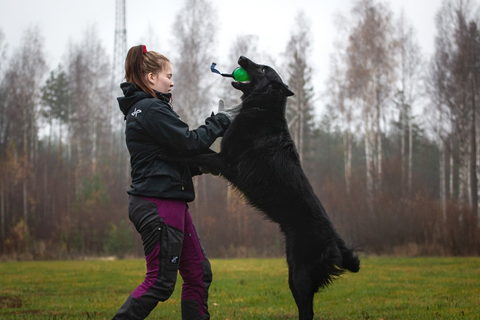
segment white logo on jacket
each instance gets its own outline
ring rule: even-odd
[[[138,113],[141,113],[142,111],[138,109],[138,111],[135,107],[134,113],[133,111],[131,115],[135,117],[137,117]]]

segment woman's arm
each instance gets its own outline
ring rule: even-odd
[[[231,122],[226,115],[220,113],[209,117],[205,120],[205,124],[200,126],[194,130],[189,130],[188,125],[184,122],[171,110],[169,106],[160,102],[155,102],[149,109],[143,119],[142,124],[147,132],[159,143],[179,152],[183,154],[198,154],[206,152],[216,139],[224,134]]]

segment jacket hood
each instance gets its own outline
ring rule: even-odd
[[[131,107],[141,100],[149,98],[152,98],[152,96],[142,90],[136,85],[133,83],[125,82],[120,85],[120,87],[124,93],[124,97],[118,97],[117,100],[119,104],[120,109],[125,116],[125,119]],[[171,93],[166,94],[155,91],[158,99],[166,101],[168,103],[171,98]]]

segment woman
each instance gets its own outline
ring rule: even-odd
[[[129,217],[142,237],[147,265],[146,279],[129,296],[113,319],[144,319],[154,309],[158,302],[167,300],[174,290],[178,269],[183,279],[181,302],[182,319],[209,319],[207,300],[209,287],[212,280],[211,267],[195,230],[188,208],[187,202],[193,201],[195,197],[192,176],[201,173],[197,168],[192,168],[187,165],[162,161],[157,155],[164,153],[173,152],[192,155],[208,152],[209,148],[216,138],[222,136],[237,113],[240,106],[224,110],[220,104],[218,113],[206,119],[205,124],[191,131],[172,109],[170,92],[173,86],[171,62],[164,56],[152,51],[148,52],[145,46],[141,45],[130,48],[125,64],[127,82],[120,84],[125,96],[118,98],[119,105],[126,118],[126,142],[131,158],[132,189],[128,191],[129,197]]]

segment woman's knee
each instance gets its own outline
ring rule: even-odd
[[[191,263],[186,267],[181,266],[179,270],[185,285],[197,285],[201,283],[205,286],[209,286],[212,281],[212,271],[210,263],[207,258],[201,262]]]
[[[212,272],[211,265],[208,259],[205,259],[202,263],[203,275],[202,282],[210,284],[212,281]]]

